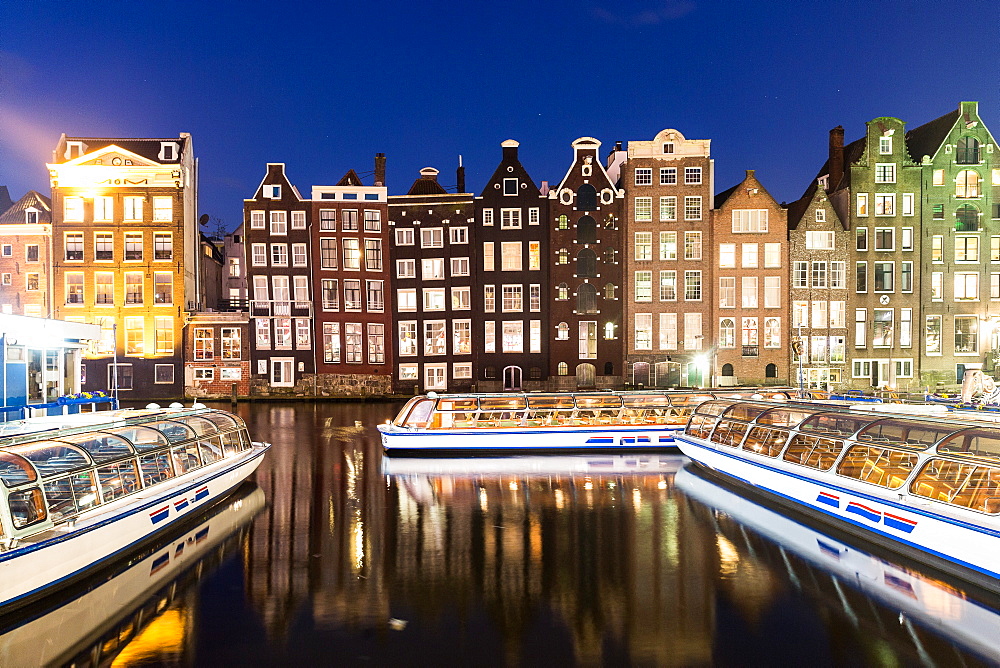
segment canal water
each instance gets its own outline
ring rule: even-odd
[[[375,425],[392,417],[399,405],[331,403],[239,404],[254,439],[274,443],[255,479],[229,500],[108,573],[0,624],[0,665],[72,664],[79,666],[408,665],[925,666],[998,665],[1000,616],[995,602],[868,546],[789,519],[699,475],[680,455],[646,454],[459,459],[383,457]]]

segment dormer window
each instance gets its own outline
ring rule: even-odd
[[[281,185],[263,185],[263,197],[271,199],[281,199]]]
[[[64,157],[69,160],[82,156],[85,150],[85,146],[83,141],[67,141]]]
[[[161,147],[159,155],[159,161],[175,161],[178,159],[179,147],[176,142],[161,142]]]
[[[668,142],[663,144],[663,154],[672,154],[676,151],[674,150],[675,146],[673,142]]]
[[[24,212],[26,217],[25,220],[26,224],[37,224],[39,221],[39,212],[34,209],[28,209]]]

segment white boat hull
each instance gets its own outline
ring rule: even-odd
[[[745,456],[743,451],[705,441],[683,434],[677,437],[678,448],[692,460],[729,477],[735,478],[778,501],[869,539],[875,539],[891,548],[930,563],[945,571],[995,591],[1000,590],[1000,518],[970,511],[966,512],[904,493],[904,490],[885,490],[885,496],[875,496],[879,488],[829,473],[759,456]]]
[[[385,450],[425,451],[448,450],[501,452],[506,451],[545,450],[554,451],[653,448],[676,448],[674,437],[683,431],[683,425],[661,425],[592,427],[594,426],[547,428],[543,427],[490,429],[458,429],[438,430],[416,429],[380,424],[379,429]]]
[[[100,564],[119,557],[123,552],[133,549],[168,527],[192,514],[196,514],[230,492],[254,472],[259,465],[269,445],[255,443],[252,449],[173,479],[169,485],[159,485],[81,515],[72,526],[64,525],[0,554],[0,571],[4,575],[0,590],[0,606],[15,607],[29,602],[73,581]]]

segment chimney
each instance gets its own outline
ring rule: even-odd
[[[550,188],[550,183],[546,180],[541,181],[540,194],[544,196],[548,195]]]
[[[832,191],[839,185],[842,180],[844,173],[844,128],[839,125],[830,131],[829,136],[829,175],[828,190]]]
[[[516,162],[518,159],[518,152],[519,142],[513,139],[509,139],[501,143],[502,151],[502,156],[503,162]]]
[[[462,157],[463,156],[459,155],[459,165],[457,169],[457,192],[462,193],[466,192],[465,175],[465,169],[462,163]]]
[[[375,175],[374,179],[375,181],[374,186],[385,186],[385,177],[386,159],[384,153],[377,153],[375,157]]]
[[[424,180],[429,180],[437,183],[437,176],[439,172],[438,170],[432,167],[425,167],[420,170],[420,178]]]

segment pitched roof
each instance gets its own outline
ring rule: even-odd
[[[714,208],[719,209],[737,189],[742,182],[742,181],[730,188],[717,194],[714,200]]]
[[[9,193],[8,187],[4,185],[0,185],[0,214],[4,213],[9,208],[13,205],[13,201]]]
[[[39,211],[38,223],[51,223],[51,204],[50,199],[41,194],[36,191],[30,191],[21,198],[5,211],[0,217],[0,224],[21,224],[25,223],[25,212],[29,207],[33,207]]]
[[[339,182],[334,185],[338,186],[362,186],[363,184],[360,178],[354,170],[350,169],[340,180]]]
[[[159,138],[110,138],[88,137],[76,137],[66,136],[65,141],[82,141],[86,146],[86,154],[107,146],[114,145],[156,162],[161,162],[159,156],[162,142],[172,142],[180,144],[180,154],[188,150],[190,138],[187,136]],[[65,157],[58,155],[54,158],[56,162],[63,162],[67,161]]]
[[[906,133],[906,145],[911,158],[915,163],[919,164],[924,155],[934,156],[938,149],[944,142],[959,117],[959,109],[955,109],[947,114],[915,128]]]
[[[411,186],[406,195],[433,195],[448,194],[444,187],[439,184],[437,180],[438,170],[431,167],[426,167],[420,170],[421,175]]]

